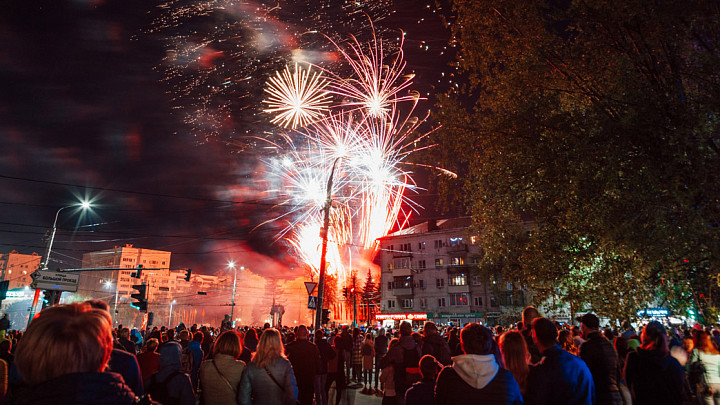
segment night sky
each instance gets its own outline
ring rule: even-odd
[[[280,225],[257,226],[281,212],[258,188],[260,145],[253,140],[256,133],[273,130],[268,117],[257,114],[255,94],[262,91],[262,81],[251,80],[234,88],[234,93],[218,93],[226,101],[218,101],[214,92],[208,104],[198,102],[209,88],[201,88],[188,97],[179,97],[177,89],[182,78],[167,76],[166,63],[174,32],[203,34],[195,25],[158,28],[158,21],[169,12],[157,6],[163,3],[144,0],[10,1],[0,15],[0,136],[3,142],[0,163],[0,252],[44,253],[43,234],[51,226],[56,209],[88,197],[97,204],[86,217],[67,209],[61,213],[50,269],[80,267],[81,254],[128,243],[137,247],[172,251],[172,268],[190,267],[199,273],[212,274],[232,258],[261,274],[297,275],[288,246],[275,240]],[[416,73],[414,88],[429,99],[421,105],[422,112],[433,107],[435,93],[446,91],[450,84],[447,64],[453,55],[445,49],[449,35],[443,26],[433,2],[403,0],[388,4],[388,10],[395,10],[375,24],[385,32],[407,31],[405,47],[408,70]],[[270,45],[273,55],[262,55],[254,68],[241,59],[205,58],[201,63],[223,65],[235,82],[234,73],[253,68],[261,72],[269,71],[294,44],[279,41],[288,33],[314,23],[298,9],[297,2],[280,2],[283,13],[275,10],[270,24],[263,27],[265,35],[278,40]],[[432,193],[412,197],[428,209],[414,215],[417,222],[434,215]],[[212,115],[227,107],[233,119],[220,121]],[[337,28],[337,35],[355,28],[351,25]],[[329,21],[314,21],[329,30]],[[382,15],[383,10],[371,9],[368,14]],[[428,174],[418,173],[421,186]]]

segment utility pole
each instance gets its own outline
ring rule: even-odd
[[[323,226],[321,229],[322,244],[321,253],[319,274],[318,287],[317,310],[316,310],[314,326],[316,329],[321,327],[322,317],[322,311],[324,303],[324,292],[325,276],[326,258],[328,238],[329,219],[332,202],[332,190],[333,178],[336,166],[341,157],[339,157],[334,160],[327,185],[326,198],[326,202],[323,210],[324,212]]]
[[[353,301],[353,326],[356,327],[357,325],[357,320],[356,322],[357,317],[356,292],[355,290],[356,286],[356,274],[357,273],[353,272],[352,277],[352,281],[353,285],[352,289]]]

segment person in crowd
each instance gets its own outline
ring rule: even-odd
[[[256,350],[258,342],[258,338],[256,329],[252,328],[249,328],[244,337],[244,343],[247,348],[252,352],[254,353]]]
[[[157,339],[151,338],[146,341],[142,352],[138,354],[137,359],[140,368],[143,384],[146,385],[153,374],[159,371],[160,367],[159,363],[160,357],[159,353],[157,353],[158,343]]]
[[[623,402],[618,383],[619,373],[618,356],[611,342],[602,335],[599,330],[599,320],[597,316],[591,313],[587,313],[576,319],[580,322],[580,326],[585,342],[579,347],[579,356],[587,365],[593,377],[593,381],[595,386],[596,400],[596,405],[622,405]]]
[[[242,375],[246,365],[243,361],[237,360],[241,353],[242,343],[239,335],[231,329],[222,333],[213,344],[212,359],[206,360],[201,364],[200,373],[200,382],[203,399],[205,404],[239,404],[239,387]]]
[[[451,352],[452,357],[463,354],[460,345],[459,333],[457,328],[452,328],[449,333],[448,342]]]
[[[352,334],[353,343],[352,348],[352,368],[353,380],[356,382],[362,382],[362,346],[364,339],[364,335],[361,333],[359,328],[355,327]]]
[[[295,374],[295,378],[298,390],[298,403],[301,405],[312,405],[314,396],[315,378],[318,372],[321,357],[318,347],[313,343],[309,341],[308,330],[305,325],[300,325],[297,329],[295,341],[290,343],[286,346],[286,352]]]
[[[15,352],[15,364],[26,385],[19,390],[11,402],[18,405],[44,405],[48,404],[65,405],[133,405],[137,399],[131,388],[126,385],[119,374],[104,372],[109,361],[113,347],[112,322],[108,312],[94,308],[87,303],[74,303],[49,307],[38,314],[29,325]]]
[[[120,374],[125,382],[133,391],[137,397],[141,397],[144,392],[144,385],[140,368],[136,357],[125,350],[114,345],[109,364],[109,371]],[[99,300],[89,300],[85,302],[93,308],[103,311],[110,316],[110,307],[105,301]]]
[[[189,330],[185,329],[184,329],[179,332],[178,333],[179,343],[180,343],[183,350],[187,349],[190,343],[191,335]]]
[[[317,347],[320,354],[320,361],[315,379],[314,392],[315,390],[315,400],[317,405],[327,405],[328,399],[326,387],[328,379],[328,362],[335,358],[336,353],[332,347],[324,338],[324,333],[322,329],[317,329],[315,332],[315,337],[314,342]]]
[[[436,324],[431,321],[429,321],[424,324],[423,332],[422,353],[425,355],[431,355],[444,366],[449,365],[452,363],[450,348],[448,344],[438,332]]]
[[[614,342],[614,346],[615,350],[618,355],[618,369],[622,371],[624,368],[625,362],[627,355],[630,351],[628,345],[628,341],[622,336],[618,336]]]
[[[151,376],[148,382],[146,391],[150,395],[152,399],[157,401],[164,405],[195,405],[196,398],[190,377],[182,371],[181,357],[182,349],[179,343],[175,342],[167,342],[159,346],[158,350],[160,356],[159,363],[160,367],[159,371]]]
[[[692,373],[694,363],[699,362],[703,367],[698,369],[704,372],[703,379],[706,385],[704,390],[693,387],[700,403],[710,405],[720,405],[720,353],[713,343],[711,335],[704,331],[697,331],[694,335],[694,348],[691,353],[688,363]]]
[[[530,357],[525,340],[520,332],[511,330],[503,334],[499,340],[499,345],[505,367],[513,375],[519,386],[522,395],[525,395],[527,385],[527,381],[529,373],[529,365]]]
[[[583,405],[593,405],[595,398],[595,389],[592,375],[585,362],[560,348],[557,341],[558,332],[555,325],[551,320],[541,317],[534,320],[532,326],[533,338],[542,356],[543,360],[530,367],[526,391],[525,402],[531,405],[549,405],[560,404]]]
[[[233,329],[231,318],[229,314],[225,314],[224,318],[221,322],[220,333]]]
[[[120,346],[118,348],[122,349],[134,355],[137,355],[137,345],[129,339],[130,335],[130,329],[125,327],[120,329],[118,333],[118,342]]]
[[[298,398],[298,390],[292,366],[285,355],[280,332],[272,327],[263,331],[252,359],[242,376],[240,392],[240,404],[245,405],[283,405],[294,404]]]
[[[366,333],[365,339],[361,348],[362,354],[363,383],[364,387],[362,393],[365,394],[375,394],[371,391],[372,381],[372,373],[374,366],[374,360],[375,354],[374,341],[372,333]]]
[[[574,354],[572,355],[579,356],[579,349],[576,345],[576,342],[572,335],[572,331],[567,329],[559,330],[558,337],[558,342],[561,348],[569,353]]]
[[[193,336],[193,340],[189,344],[187,349],[190,353],[192,358],[190,376],[192,384],[193,389],[197,391],[199,378],[199,371],[204,358],[206,352],[202,348],[202,343],[205,339],[205,335],[201,332],[196,332]]]
[[[532,329],[533,321],[540,317],[538,310],[532,306],[527,306],[522,313],[522,323],[524,327],[521,331],[526,342],[531,358],[531,364],[535,364],[540,361],[541,358],[540,351],[533,338]]]
[[[381,369],[381,360],[386,354],[388,350],[388,339],[384,328],[380,328],[378,331],[378,335],[375,339],[374,345],[375,353],[375,362],[374,385],[374,390],[378,396],[382,395],[382,391],[379,388],[378,384],[379,376]]]
[[[629,320],[624,320],[622,323],[621,327],[622,331],[621,336],[627,340],[629,340],[632,336],[636,334],[636,331],[632,326]]]
[[[405,403],[409,405],[434,405],[434,400],[435,384],[439,371],[442,366],[432,355],[424,355],[420,360],[420,372],[422,376],[421,381],[415,383],[405,392]]]
[[[395,391],[397,392],[396,401],[398,405],[404,405],[404,392],[413,384],[421,379],[419,368],[419,360],[422,355],[420,347],[412,336],[412,327],[409,322],[405,321],[400,324],[400,336],[398,345],[388,350],[387,358],[392,364],[395,375],[394,380]]]
[[[652,321],[645,326],[641,333],[642,345],[634,352],[628,354],[625,365],[624,377],[632,396],[634,404],[680,404],[688,398],[688,389],[683,368],[676,359],[670,356],[665,328],[658,322]]]
[[[440,405],[466,403],[489,404],[522,404],[523,400],[518,383],[509,371],[500,367],[492,353],[493,343],[492,331],[477,323],[470,323],[463,328],[460,336],[462,349],[464,354],[453,358],[453,365],[444,368],[438,376],[435,391],[435,404]]]
[[[395,384],[395,379],[397,374],[395,371],[395,367],[387,357],[382,360],[383,365],[379,379],[381,384],[383,393],[381,405],[397,405],[397,392]],[[389,344],[389,353],[396,350],[399,346],[399,338],[392,338]]]
[[[7,364],[10,368],[14,362],[14,354],[12,353],[13,347],[13,341],[9,338],[0,341],[0,359],[4,360]]]
[[[345,368],[346,385],[349,385],[352,374],[351,373],[353,365],[352,359],[353,345],[353,337],[348,326],[346,324],[342,329],[341,335],[343,339],[342,341],[344,350],[344,356],[343,356]]]
[[[333,350],[336,356],[330,357],[328,364],[328,376],[325,387],[325,397],[329,399],[329,390],[333,382],[335,383],[336,391],[336,405],[339,405],[343,393],[346,388],[346,378],[344,372],[344,358],[345,354],[343,338],[339,333],[333,337]]]

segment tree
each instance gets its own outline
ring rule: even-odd
[[[720,61],[720,11],[713,1],[676,2],[667,0],[649,3],[638,1],[593,2],[589,1],[455,0],[454,42],[460,47],[457,64],[468,84],[439,98],[439,120],[443,127],[432,135],[438,146],[431,152],[440,166],[458,172],[458,179],[440,178],[439,190],[446,195],[446,202],[460,201],[472,215],[479,242],[485,252],[482,269],[528,285],[544,297],[557,296],[576,309],[591,309],[620,320],[653,301],[680,310],[687,306],[711,309],[717,307],[717,283],[713,282],[720,253],[719,221],[720,207],[720,149],[718,127],[720,112],[720,77],[716,67]]]

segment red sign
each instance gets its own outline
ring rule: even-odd
[[[415,320],[419,321],[423,320],[427,320],[427,313],[397,313],[393,314],[382,313],[378,314],[375,314],[375,319],[379,321],[386,320],[408,320],[412,321]]]

